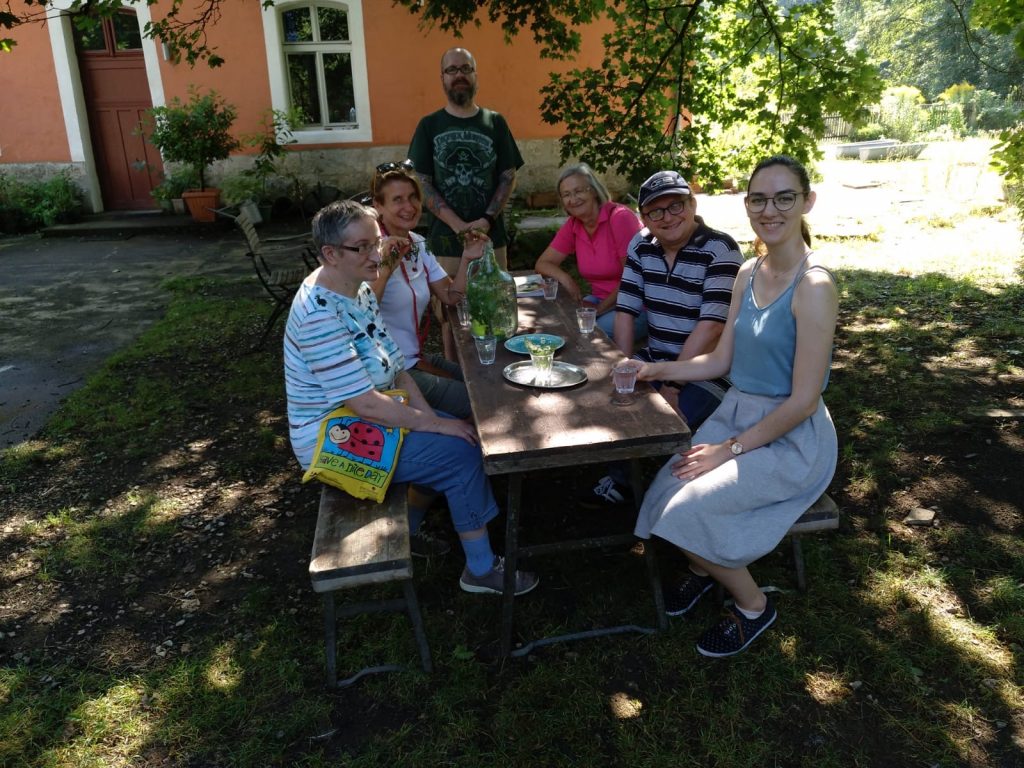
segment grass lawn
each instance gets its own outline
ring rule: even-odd
[[[497,636],[498,602],[459,591],[460,555],[417,564],[417,584],[436,670],[367,677],[348,690],[324,691],[321,607],[305,572],[316,518],[317,487],[303,487],[289,449],[278,343],[249,354],[269,310],[249,281],[173,280],[168,315],[72,395],[38,438],[0,454],[0,662],[0,764],[12,766],[578,766],[751,766],[1024,766],[1024,455],[1024,296],[1018,259],[972,272],[953,249],[912,273],[878,261],[878,234],[825,240],[836,251],[842,312],[827,402],[840,434],[840,464],[830,491],[842,510],[841,531],[805,540],[809,592],[798,594],[787,544],[752,567],[761,584],[778,586],[779,620],[750,651],[732,660],[710,661],[696,655],[694,641],[715,616],[709,605],[659,635],[628,635],[550,646],[502,667],[488,661]],[[516,605],[522,639],[616,623],[653,621],[642,559],[635,552],[601,551],[536,561],[542,587]],[[630,515],[580,515],[571,502],[591,477],[539,474],[525,484],[524,537],[581,525],[632,527]],[[340,632],[339,667],[346,673],[370,664],[418,662],[411,632],[402,616],[370,615],[347,621]],[[922,507],[936,512],[932,526],[907,526],[905,515]],[[661,566],[669,574],[680,562],[666,549]],[[430,522],[452,538],[441,509]]]

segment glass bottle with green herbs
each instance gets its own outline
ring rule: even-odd
[[[503,339],[514,336],[518,326],[518,315],[515,282],[510,274],[501,269],[495,258],[493,247],[489,242],[485,247],[483,256],[469,265],[466,291],[471,320],[470,330],[474,337],[482,337],[490,335]]]

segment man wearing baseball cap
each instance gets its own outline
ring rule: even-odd
[[[709,228],[696,213],[696,201],[686,180],[676,171],[664,170],[651,175],[639,188],[638,202],[644,229],[631,241],[619,288],[614,325],[614,341],[625,355],[649,362],[684,360],[713,350],[723,329],[730,305],[733,284],[743,257],[737,243],[725,233]],[[693,431],[715,410],[729,385],[725,378],[712,381],[686,383],[680,390],[674,382],[661,383],[660,392],[684,417]],[[623,503],[629,494],[623,469],[616,466],[580,501],[589,506],[607,506]],[[634,352],[634,320],[646,310],[649,329],[646,347]]]

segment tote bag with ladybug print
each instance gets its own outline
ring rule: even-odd
[[[344,406],[331,412],[321,423],[313,461],[303,477],[303,483],[315,479],[344,491],[357,498],[381,502],[385,496],[397,465],[398,454],[407,430],[403,428],[384,427],[364,420]],[[404,390],[388,390],[383,393],[404,404],[409,400]]]

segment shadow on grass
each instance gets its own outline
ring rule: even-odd
[[[988,408],[1020,408],[1022,290],[1017,286],[993,293],[935,275],[913,278],[847,270],[841,274],[841,322],[828,401],[841,436],[842,454],[832,492],[843,511],[843,531],[806,542],[810,593],[797,595],[787,544],[752,567],[760,583],[779,585],[780,620],[753,651],[728,662],[697,658],[692,643],[715,616],[710,604],[656,637],[630,635],[548,648],[501,668],[482,663],[477,654],[495,642],[499,603],[458,591],[459,555],[417,564],[417,583],[437,673],[372,677],[345,691],[324,692],[321,610],[306,573],[316,514],[316,488],[302,488],[287,444],[279,344],[246,354],[261,329],[267,306],[232,284],[182,280],[167,318],[76,393],[38,441],[3,457],[0,502],[8,512],[3,546],[3,655],[0,754],[6,764],[35,765],[462,765],[1015,765],[1022,761],[1020,654],[1024,603],[1020,421],[986,416]],[[623,622],[654,623],[642,560],[635,552],[602,551],[536,560],[543,586],[516,605],[520,639]],[[383,662],[416,665],[413,637],[402,616],[365,616],[344,622],[338,644],[342,671]],[[582,523],[573,500],[586,485],[585,472],[536,474],[528,480],[523,531],[538,542]],[[901,522],[906,511],[938,507],[939,528],[910,528]],[[600,512],[586,521],[602,528],[632,527],[632,517]],[[663,547],[662,568],[670,577],[682,563]],[[446,513],[436,509],[432,521],[443,531]]]

